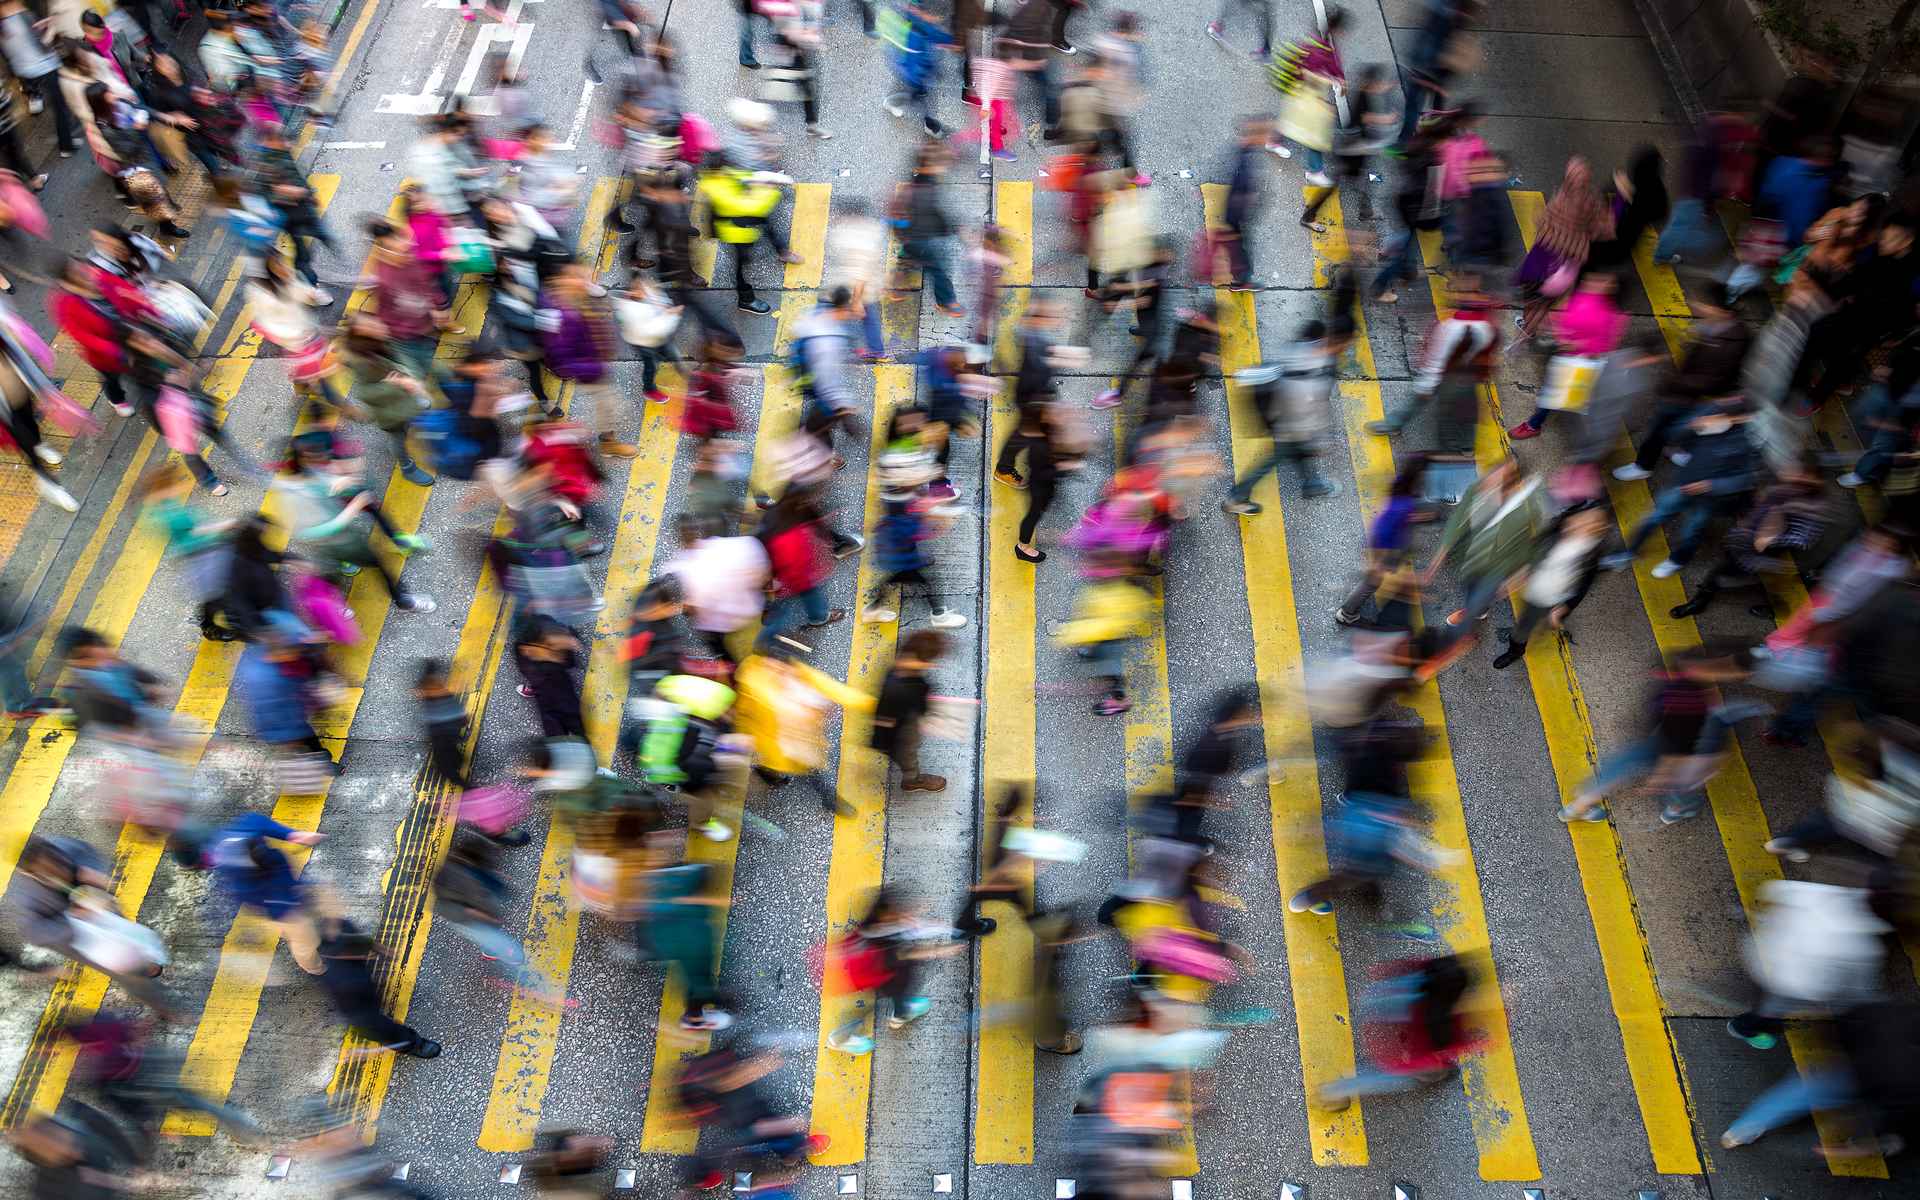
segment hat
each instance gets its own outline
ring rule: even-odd
[[[769,105],[741,97],[734,97],[727,102],[727,115],[734,124],[746,128],[763,128],[772,122],[775,113]]]

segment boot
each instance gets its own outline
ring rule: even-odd
[[[636,456],[638,452],[638,447],[620,442],[614,434],[608,432],[599,435],[597,447],[602,454],[628,458]]]
[[[1710,582],[1701,586],[1691,600],[1670,610],[1670,615],[1674,620],[1693,616],[1705,610],[1711,603],[1718,591]]]

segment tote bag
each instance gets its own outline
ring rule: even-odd
[[[1547,377],[1537,401],[1540,408],[1573,412],[1584,412],[1605,360],[1597,356],[1557,355],[1550,360]]]

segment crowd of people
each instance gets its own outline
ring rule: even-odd
[[[1763,741],[1803,748],[1822,714],[1851,715],[1857,745],[1835,746],[1828,807],[1765,844],[1796,864],[1820,848],[1854,860],[1857,887],[1783,881],[1754,933],[1761,1001],[1728,1025],[1733,1036],[1766,1048],[1790,1018],[1822,1012],[1838,1066],[1811,1081],[1792,1073],[1725,1131],[1740,1146],[1814,1108],[1854,1117],[1839,1157],[1880,1153],[1913,1110],[1912,1077],[1888,1068],[1886,1047],[1911,1046],[1911,1008],[1876,987],[1881,932],[1911,919],[1912,874],[1902,861],[1920,819],[1920,714],[1912,696],[1920,490],[1920,219],[1891,200],[1890,117],[1863,101],[1836,133],[1829,79],[1813,65],[1776,102],[1704,116],[1675,174],[1644,148],[1603,186],[1576,156],[1522,256],[1502,215],[1510,173],[1464,97],[1478,0],[1430,0],[1405,62],[1367,65],[1348,80],[1344,15],[1277,43],[1265,10],[1258,46],[1278,112],[1240,118],[1195,248],[1189,292],[1136,155],[1133,122],[1147,99],[1143,17],[1113,12],[1069,42],[1066,0],[861,5],[897,81],[876,112],[917,116],[906,180],[884,203],[836,202],[817,306],[792,323],[781,361],[803,403],[792,427],[752,429],[741,323],[772,312],[747,280],[761,243],[786,263],[802,262],[782,230],[783,168],[775,104],[799,103],[808,138],[833,133],[819,123],[823,52],[816,6],[741,0],[739,63],[763,73],[762,100],[735,97],[711,117],[691,111],[672,38],[630,0],[601,0],[618,38],[617,88],[597,124],[631,183],[632,201],[591,211],[526,79],[506,56],[488,61],[490,105],[461,98],[424,119],[395,214],[362,220],[370,274],[322,280],[310,244],[341,251],[293,148],[329,116],[327,32],[272,0],[207,11],[193,24],[141,4],[38,19],[19,0],[0,2],[0,47],[32,115],[50,107],[63,158],[80,140],[156,236],[92,229],[93,254],[59,264],[49,312],[123,417],[139,414],[178,454],[140,482],[152,524],[197,603],[201,634],[239,644],[237,679],[282,791],[323,792],[343,770],[315,722],[347,696],[341,656],[368,637],[361,574],[384,585],[394,611],[428,613],[436,603],[403,581],[430,535],[401,527],[368,465],[390,459],[397,486],[463,485],[457,512],[498,503],[508,527],[487,558],[511,596],[511,658],[542,735],[490,780],[473,778],[469,708],[439,661],[412,672],[433,781],[457,792],[457,829],[435,869],[435,912],[498,983],[532,1004],[579,1005],[503,926],[511,897],[504,853],[531,840],[526,822],[544,807],[571,829],[577,903],[632,928],[636,960],[675,971],[685,1010],[659,1031],[692,1045],[736,1026],[739,1002],[720,984],[716,914],[730,901],[688,838],[737,838],[754,819],[744,801],[757,778],[770,790],[801,780],[833,821],[860,816],[835,787],[825,721],[834,707],[872,715],[869,745],[903,793],[938,793],[922,742],[963,728],[927,679],[968,622],[938,543],[963,509],[953,441],[983,433],[983,402],[1010,388],[1016,420],[993,449],[989,488],[1026,492],[1012,555],[1020,564],[1049,562],[1040,534],[1065,480],[1099,458],[1087,408],[1062,393],[1091,361],[1066,342],[1075,312],[1037,293],[995,348],[1001,270],[1011,260],[1002,230],[953,217],[944,179],[960,151],[1015,159],[1016,110],[1034,103],[1050,149],[1046,181],[1074,257],[1085,257],[1087,313],[1128,317],[1140,349],[1092,400],[1123,432],[1112,474],[1057,539],[1079,580],[1073,615],[1048,630],[1098,717],[1130,709],[1126,649],[1154,620],[1154,580],[1209,487],[1231,520],[1290,462],[1304,501],[1341,494],[1317,463],[1365,304],[1392,305],[1437,231],[1444,249],[1444,297],[1413,381],[1367,433],[1393,440],[1398,464],[1369,520],[1359,582],[1331,615],[1352,633],[1305,690],[1344,793],[1325,827],[1333,867],[1286,902],[1312,915],[1399,868],[1433,872],[1452,860],[1423,832],[1408,767],[1434,751],[1397,700],[1476,646],[1503,601],[1517,609],[1500,670],[1524,658],[1542,626],[1564,635],[1599,573],[1634,564],[1666,524],[1681,523],[1650,576],[1683,572],[1717,529],[1721,559],[1671,612],[1701,613],[1723,591],[1798,578],[1812,599],[1758,644],[1699,645],[1654,672],[1651,730],[1609,759],[1559,812],[1564,821],[1600,821],[1628,787],[1659,797],[1671,825],[1703,812],[1739,721],[1771,714]],[[1261,695],[1231,688],[1216,698],[1203,732],[1134,819],[1129,873],[1095,915],[1036,906],[1031,880],[1051,863],[1079,860],[1077,838],[1031,827],[1032,795],[996,796],[982,870],[951,923],[930,920],[915,897],[891,886],[820,948],[820,985],[848,1002],[824,1053],[873,1053],[881,1008],[896,1031],[930,1011],[921,967],[997,930],[987,900],[1020,910],[1036,945],[1031,1003],[991,1018],[1022,1023],[1038,1051],[1092,1058],[1071,1118],[1081,1195],[1138,1195],[1191,1117],[1192,1072],[1204,1071],[1236,1025],[1271,1018],[1210,1008],[1212,993],[1254,966],[1221,936],[1228,858],[1205,830],[1234,778],[1257,782],[1266,765],[1236,776],[1263,719]],[[434,1058],[428,1036],[393,1017],[376,963],[386,951],[301,877],[300,850],[323,840],[257,812],[212,818],[195,799],[196,740],[160,705],[161,682],[96,631],[58,634],[58,692],[37,697],[13,656],[30,628],[0,640],[0,683],[10,717],[68,717],[103,757],[107,835],[121,823],[206,873],[285,941],[366,1053]],[[26,946],[104,973],[154,1017],[104,1012],[66,1029],[111,1115],[77,1101],[14,1132],[49,1196],[119,1176],[151,1156],[153,1125],[170,1106],[216,1115],[239,1140],[268,1136],[249,1115],[182,1088],[156,1023],[195,1020],[163,981],[164,942],[113,897],[107,855],[77,836],[34,838],[8,901]],[[1268,445],[1230,482],[1201,384],[1222,368],[1214,288],[1254,291],[1263,179],[1299,150],[1316,234],[1325,204],[1379,162],[1398,232],[1333,267],[1324,308],[1232,381],[1258,411]],[[169,269],[180,225],[167,178],[205,170],[208,207],[239,251],[252,327],[279,351],[289,379],[278,462],[258,465],[225,434],[195,355],[213,313]],[[1365,1066],[1312,1098],[1333,1112],[1357,1097],[1433,1084],[1487,1043],[1472,1014],[1495,1000],[1483,952],[1435,953],[1369,967],[1358,1006]],[[680,1182],[718,1187],[735,1168],[772,1190],[824,1145],[755,1090],[781,1054],[749,1032],[735,1032],[683,1064],[668,1104],[708,1132]],[[629,437],[660,403],[692,448],[675,552],[634,597],[601,596],[589,562],[612,533],[593,504]],[[37,414],[74,434],[95,427],[49,377],[49,346],[10,311],[0,313],[7,432],[50,502],[77,511]],[[1506,442],[1566,433],[1552,471],[1481,450],[1483,386],[1505,353],[1550,351],[1538,407]],[[1682,365],[1665,373],[1659,339],[1632,338],[1621,306],[1642,238],[1658,230],[1654,261],[1688,268],[1692,313]],[[885,421],[869,467],[879,517],[860,531],[830,496],[868,435],[848,365],[909,357],[914,398],[870,421]],[[1083,1032],[1062,1014],[1060,956],[1111,928],[1135,964],[1125,1012]],[[808,630],[855,622],[911,625],[908,598],[925,598],[922,628],[904,629],[877,695],[806,663]],[[594,744],[583,710],[584,633],[608,604],[629,605],[617,653],[629,670],[612,744]],[[909,271],[944,315],[970,318],[954,343],[891,346],[882,304],[905,296]],[[611,1143],[579,1130],[548,1134],[530,1168],[558,1189],[598,1169]],[[338,1179],[393,1191],[336,1112],[307,1114]],[[1806,424],[1864,384],[1856,422],[1872,432],[1858,461],[1835,464]],[[283,524],[264,514],[212,520],[193,498],[229,489],[207,461],[269,485]],[[1695,273],[1709,205],[1744,202],[1751,218],[1722,277]],[[0,188],[17,224],[46,236],[7,108]],[[1667,487],[1608,554],[1611,498],[1658,473]],[[872,554],[876,588],[850,613],[830,604],[839,563]],[[734,315],[694,270],[696,237],[730,250]],[[1874,489],[1874,518],[1850,537],[1833,483]],[[1464,602],[1428,625],[1421,602],[1449,561]],[[1633,460],[1601,470],[1645,396],[1656,399]],[[1737,306],[1745,292],[1781,288],[1782,306],[1755,334]],[[951,131],[936,103],[952,70],[973,113]],[[600,241],[629,236],[622,283],[599,278]],[[1778,711],[1725,688],[1753,683],[1792,696]],[[327,283],[353,284],[367,296],[344,318]],[[616,382],[616,362],[640,363],[637,403]],[[1243,5],[1205,28],[1229,48]],[[1390,927],[1422,943],[1442,939],[1422,924]]]

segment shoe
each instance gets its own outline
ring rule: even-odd
[[[606,221],[606,230],[616,235],[625,235],[637,232],[637,227],[623,218],[611,217]]]
[[[1001,149],[990,151],[991,157],[999,161],[1008,162],[1014,162],[1018,161],[1018,156],[1013,152],[1002,148]]]
[[[1770,727],[1761,734],[1763,742],[1770,745],[1783,746],[1794,748],[1806,748],[1810,742],[1804,734],[1781,733]]]
[[[1809,862],[1812,857],[1810,852],[1799,846],[1779,838],[1768,840],[1762,847],[1768,853],[1785,858],[1791,862],[1802,864]]]
[[[441,1044],[429,1040],[423,1039],[412,1049],[405,1052],[419,1059],[431,1059],[439,1056],[442,1051]]]
[[[225,483],[217,481],[209,489],[210,496],[221,497],[229,494],[230,488]]]
[[[899,618],[896,611],[883,608],[871,607],[862,610],[859,616],[860,622],[868,624],[877,624],[893,622]]]
[[[429,535],[417,533],[400,533],[392,539],[396,546],[408,557],[431,553],[434,548],[434,543]]]
[[[1699,816],[1701,811],[1697,808],[1692,810],[1682,810],[1673,805],[1665,806],[1659,815],[1660,820],[1663,825],[1670,825]]]
[[[772,310],[767,302],[757,299],[736,305],[739,310],[757,315],[766,315]]]
[[[1691,617],[1705,610],[1711,603],[1713,595],[1709,593],[1696,596],[1692,601],[1670,608],[1670,617],[1677,620]]]
[[[1059,1043],[1053,1046],[1043,1045],[1036,1043],[1035,1048],[1040,1051],[1063,1056],[1077,1054],[1083,1049],[1083,1040],[1080,1035],[1069,1032],[1063,1034]]]
[[[1723,1149],[1731,1150],[1743,1146],[1751,1144],[1759,1139],[1740,1139],[1729,1129],[1721,1134],[1719,1141]]]
[[[665,403],[670,399],[669,395],[660,389],[656,388],[643,394],[650,402],[657,403]]]
[[[1335,622],[1342,626],[1351,626],[1358,622],[1361,618],[1358,613],[1350,614],[1345,611],[1343,607],[1337,607],[1334,614]]]
[[[608,434],[600,437],[596,444],[597,448],[602,454],[626,458],[636,457],[639,449],[633,445],[620,442],[614,435]]]
[[[699,832],[709,840],[718,843],[730,840],[735,835],[732,829],[715,819],[711,819],[697,827]]]
[[[1132,184],[1137,187],[1146,187],[1152,185],[1152,179],[1146,172],[1138,172],[1131,180]]]
[[[59,157],[63,159],[72,157],[77,152],[77,148],[64,148],[59,151]]]
[[[1616,572],[1630,568],[1633,564],[1635,557],[1633,552],[1624,551],[1603,556],[1598,565],[1603,569]]]
[[[417,486],[427,487],[433,485],[435,477],[422,469],[415,463],[402,464],[399,471],[402,478],[406,481]]]
[[[1492,666],[1496,669],[1504,669],[1524,657],[1526,649],[1524,644],[1518,647],[1510,646],[1497,655],[1493,661]]]
[[[1324,900],[1316,902],[1310,900],[1308,892],[1303,891],[1290,898],[1287,905],[1288,911],[1295,914],[1310,913],[1323,916],[1332,914],[1333,910],[1330,902]]]
[[[17,721],[35,719],[42,716],[61,716],[70,715],[71,709],[63,705],[56,699],[48,697],[41,697],[33,699],[27,707],[19,711],[7,711],[4,716]]]
[[[845,608],[831,609],[828,615],[823,621],[806,623],[808,628],[817,628],[839,622],[845,618],[846,612]]]
[[[1263,506],[1250,501],[1239,501],[1230,498],[1220,504],[1222,511],[1230,515],[1240,515],[1245,516],[1258,515],[1263,512]]]
[[[1670,460],[1674,465],[1683,467],[1689,464],[1692,459],[1692,453],[1685,451],[1673,451],[1670,456]]]
[[[892,103],[891,98],[883,99],[883,105],[892,117],[898,118],[905,115],[905,109]]]
[[[516,688],[517,693],[522,696],[530,699],[535,697],[535,693],[528,685],[523,683]]]
[[[929,623],[933,628],[942,629],[952,629],[966,626],[969,621],[966,617],[947,608],[931,615]]]
[[[808,136],[823,140],[831,139],[834,135],[832,131],[816,123],[806,125],[805,130]]]
[[[1264,148],[1270,152],[1283,159],[1289,159],[1293,156],[1291,150],[1282,143],[1272,142],[1268,142]]]
[[[1798,418],[1805,419],[1811,418],[1820,411],[1822,405],[1809,399],[1801,401],[1795,408],[1793,415]]]
[[[1649,478],[1653,472],[1634,463],[1630,463],[1615,469],[1612,473],[1615,479],[1632,482]]]
[[[48,465],[59,465],[63,460],[63,456],[56,450],[44,443],[34,445],[34,453],[40,460]]]
[[[1450,613],[1446,619],[1446,625],[1457,628],[1472,623],[1467,610],[1463,608]]]
[[[402,592],[396,601],[396,605],[403,611],[421,614],[435,612],[438,604],[427,594],[422,593],[418,594]]]
[[[945,790],[948,781],[943,777],[922,773],[909,780],[903,780],[901,786],[902,792],[920,792],[937,793]]]
[[[531,840],[531,833],[524,829],[516,828],[490,838],[495,844],[504,847],[513,848],[527,845]]]
[[[1396,303],[1399,298],[1396,292],[1390,290],[1386,290],[1373,297],[1375,303],[1382,304],[1391,304]]]
[[[1064,42],[1052,43],[1051,48],[1065,55],[1072,55],[1077,53],[1077,47],[1072,44]]]
[[[1676,266],[1683,262],[1683,257],[1678,253],[1663,258],[1654,257],[1653,261],[1656,265],[1665,266]]]
[[[1838,478],[1836,482],[1839,486],[1849,489],[1855,489],[1867,484],[1870,480],[1853,471],[1849,471]]]
[[[1509,430],[1508,435],[1513,440],[1523,440],[1539,436],[1542,431],[1525,422],[1522,422]]]
[[[29,113],[32,115],[40,115],[44,110],[44,99],[36,94],[29,97],[28,106]]]
[[[1756,1049],[1765,1050],[1775,1047],[1778,1043],[1778,1038],[1772,1034],[1763,1032],[1750,1036],[1739,1033],[1733,1022],[1729,1021],[1726,1027],[1728,1033],[1735,1038],[1745,1042]]]
[[[800,265],[805,263],[805,257],[795,252],[789,250],[781,252],[776,256],[781,262],[791,265]]]
[[[950,317],[960,318],[966,316],[966,310],[958,304],[940,304],[935,306],[939,312]]]
[[[864,537],[857,535],[848,535],[848,540],[833,550],[833,554],[836,559],[843,559],[858,553],[865,547],[866,543]]]
[[[1046,553],[1041,551],[1034,551],[1030,554],[1017,545],[1015,549],[1016,557],[1019,561],[1034,564],[1038,564],[1046,561],[1047,557]]]
[[[871,1038],[861,1035],[847,1038],[837,1044],[830,1039],[828,1043],[830,1047],[852,1056],[864,1056],[872,1053],[875,1047],[875,1042]]]
[[[1225,41],[1221,27],[1218,22],[1209,22],[1205,29],[1206,34],[1212,39],[1224,43]]]
[[[1684,569],[1684,565],[1670,559],[1665,559],[1653,566],[1650,570],[1650,575],[1656,579],[1664,579],[1672,577]]]
[[[165,221],[156,225],[155,230],[159,235],[175,240],[185,240],[191,237],[191,231],[171,221]]]
[[[968,930],[955,929],[951,935],[951,940],[957,943],[989,936],[997,930],[997,920],[990,918],[981,917],[977,920],[972,928]]]
[[[929,121],[923,121],[923,132],[928,138],[937,140],[942,139],[946,136],[945,131],[937,122]]]
[[[1364,427],[1366,431],[1377,436],[1390,437],[1400,435],[1401,427],[1390,423],[1384,420],[1374,420],[1366,423]]]
[[[38,192],[43,189],[49,177],[47,174],[43,173],[34,177],[29,186],[33,191]]]
[[[63,487],[35,473],[34,478],[35,485],[41,496],[69,512],[77,512],[80,506],[77,500]]]
[[[1230,283],[1227,290],[1231,292],[1241,293],[1248,292],[1257,292],[1263,289],[1255,283],[1242,281],[1238,282]]]
[[[889,1015],[889,1027],[895,1029],[899,1029],[926,1014],[931,1008],[930,1000],[926,998],[913,998],[896,1001],[893,1011]]]
[[[318,305],[321,307],[327,307],[336,303],[336,297],[332,292],[322,288],[316,288]]]
[[[352,578],[356,576],[360,573],[361,569],[357,564],[349,563],[341,563],[338,569],[338,574],[346,578]]]
[[[995,480],[1010,487],[1020,490],[1026,490],[1028,485],[1024,478],[1014,472],[1006,472],[997,470],[992,474]]]
[[[751,57],[744,57],[739,60],[739,65],[744,68],[753,70],[757,70],[761,68],[761,64]]]
[[[1559,819],[1567,823],[1571,823],[1575,821],[1584,821],[1592,823],[1598,823],[1606,820],[1606,811],[1603,805],[1596,804],[1588,808],[1583,812],[1576,812],[1570,804],[1558,809]]]
[[[1091,709],[1096,715],[1118,715],[1131,709],[1133,702],[1129,699],[1122,698],[1118,699],[1109,697],[1096,702]]]
[[[1315,498],[1337,496],[1341,494],[1342,486],[1339,482],[1323,478],[1319,478],[1302,486],[1302,498]]]
[[[734,1021],[732,1015],[716,1010],[703,1012],[699,1017],[690,1019],[683,1014],[678,1026],[683,1030],[692,1031],[716,1032],[730,1028]]]
[[[1310,172],[1305,173],[1305,183],[1310,186],[1324,188],[1333,186],[1333,180],[1323,172]]]
[[[476,14],[469,8],[463,7],[461,11],[462,19],[470,22],[476,20]]]
[[[858,816],[857,808],[836,794],[832,797],[822,801],[824,809],[832,816],[852,819]]]
[[[1090,403],[1091,408],[1097,410],[1104,410],[1118,406],[1122,401],[1122,391],[1117,388],[1111,388],[1095,396]]]

